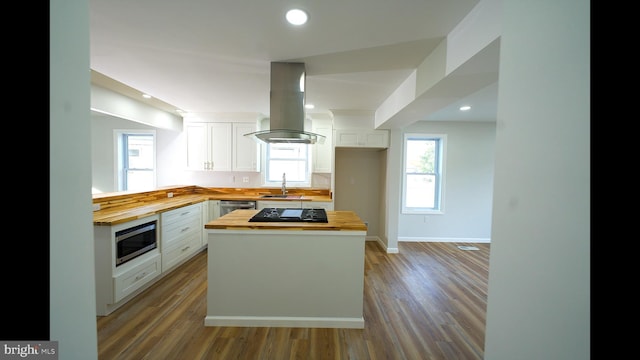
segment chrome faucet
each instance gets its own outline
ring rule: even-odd
[[[286,195],[287,194],[286,183],[286,173],[283,173],[282,180],[282,195]]]

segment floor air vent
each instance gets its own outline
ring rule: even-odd
[[[457,246],[459,249],[464,250],[478,250],[480,249],[474,246]]]

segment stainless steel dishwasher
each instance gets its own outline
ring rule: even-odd
[[[256,209],[256,201],[250,201],[220,200],[220,216],[222,216],[233,211],[237,209]]]

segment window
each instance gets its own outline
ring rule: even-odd
[[[266,144],[266,160],[265,185],[270,186],[281,186],[282,182],[283,174],[286,174],[286,182],[287,186],[309,186],[310,182],[310,166],[309,162],[310,148],[308,144],[286,143],[275,143],[271,144]]]
[[[402,213],[442,213],[442,191],[444,179],[443,167],[445,155],[445,147],[446,135],[415,134],[404,134],[403,183]]]
[[[119,191],[138,191],[151,190],[156,187],[155,164],[155,130],[116,130],[115,132],[117,153],[116,160],[117,187]]]

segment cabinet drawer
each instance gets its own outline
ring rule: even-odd
[[[114,286],[114,300],[117,302],[149,282],[160,274],[161,270],[161,256],[157,254],[129,270],[113,278]]]
[[[165,249],[162,254],[162,271],[165,272],[181,262],[199,250],[202,245],[200,233],[195,233],[188,237],[185,237],[180,241]]]
[[[201,203],[199,203],[168,211],[161,214],[161,221],[163,229],[167,226],[180,221],[187,218],[200,217],[201,215]]]
[[[163,226],[161,233],[161,249],[163,250],[168,247],[171,247],[173,243],[179,241],[185,237],[195,234],[202,237],[202,226],[201,222],[202,220],[200,216],[193,218],[188,218],[168,226]]]

